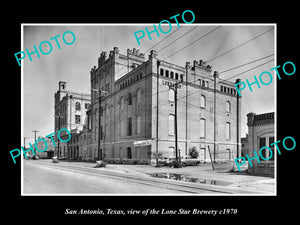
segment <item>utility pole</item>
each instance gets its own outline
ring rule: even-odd
[[[178,158],[179,158],[178,155],[178,140],[177,123],[177,88],[178,84],[182,83],[184,81],[182,80],[178,82],[177,82],[172,85],[169,86],[170,88],[174,90],[175,109],[175,116],[174,120],[175,119],[174,123],[175,139],[175,154],[177,164],[179,161]],[[179,164],[178,164],[179,166],[180,168],[181,166]]]
[[[158,166],[158,122],[159,124],[158,120],[159,112],[158,110],[159,106],[159,102],[158,104],[159,100],[159,70],[160,62],[158,59],[157,64],[157,87],[156,106],[156,166]]]
[[[58,132],[60,130],[60,126],[61,122],[60,123],[61,118],[65,118],[65,116],[61,116],[59,111],[59,115],[55,115],[56,118],[58,118]],[[60,141],[56,138],[57,139],[57,143],[58,147],[56,148],[58,148],[57,153],[57,159],[59,159],[60,145]]]
[[[239,135],[239,131],[240,133],[239,128],[240,112],[239,107],[240,109],[240,99],[239,101],[240,97],[238,93],[237,94],[237,127],[236,125],[237,138],[236,143],[237,141],[237,154],[236,156],[237,158],[240,157],[239,150],[239,142],[240,144]],[[238,84],[241,80],[242,79],[236,79],[236,84]],[[239,84],[238,87],[239,89]]]
[[[35,142],[36,140],[36,133],[39,132],[41,131],[39,131],[35,130],[31,131],[35,133]]]
[[[100,129],[101,127],[101,115],[102,111],[101,102],[102,94],[106,94],[109,92],[104,91],[99,88],[99,90],[95,89],[92,89],[92,91],[94,91],[98,92],[98,99],[99,107],[97,108],[99,108],[98,112],[99,110],[98,125],[98,131],[99,129],[98,134],[98,159],[101,160],[103,159],[102,150],[100,147],[100,139],[102,135],[102,130]]]
[[[212,161],[217,162],[215,161],[216,157],[216,131],[217,127],[216,118],[216,109],[217,111],[216,106],[217,108],[216,99],[216,85],[217,81],[216,81],[219,75],[217,71],[214,71],[213,78],[214,76],[214,160]]]

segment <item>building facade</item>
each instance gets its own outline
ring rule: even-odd
[[[175,90],[169,87],[177,82],[177,126],[178,146],[181,156],[188,154],[189,148],[196,147],[199,152],[199,157],[202,162],[216,161],[214,162],[231,161],[240,156],[241,151],[240,140],[240,116],[241,100],[235,89],[234,83],[220,79],[218,73],[212,71],[212,67],[203,61],[194,61],[192,66],[188,61],[184,67],[158,59],[157,53],[152,50],[147,58],[136,49],[128,49],[126,55],[121,54],[116,46],[107,58],[106,52],[102,52],[98,60],[98,67],[91,68],[91,157],[95,159],[102,159],[120,161],[136,161],[140,163],[155,163],[158,157],[171,157],[175,155]],[[99,92],[94,90],[102,90],[100,111],[99,108]],[[100,137],[100,149],[98,146]],[[101,116],[99,121],[99,110]]]
[[[275,155],[274,146],[269,145],[275,142],[274,138],[275,134],[274,125],[274,112],[269,113],[259,114],[251,113],[247,114],[248,136],[248,154],[249,158],[254,158],[254,150],[260,158],[259,152],[260,148],[265,147],[263,146],[268,146],[272,149],[273,155],[271,159],[267,161],[260,159],[260,163],[258,163],[257,159],[252,160],[251,162],[253,166],[251,167],[248,163],[248,173],[256,175],[261,175],[274,177],[274,161]],[[270,152],[265,149],[261,153],[264,158],[269,158]]]
[[[71,133],[71,144],[68,142],[62,143],[64,142],[59,142],[59,158],[74,158],[79,157],[79,147],[77,147],[79,142],[79,137],[77,137],[83,129],[84,124],[90,105],[90,94],[86,94],[67,90],[67,83],[63,81],[59,81],[59,88],[54,97],[55,97],[55,115],[54,126],[56,135],[60,129],[64,128],[68,129]],[[62,140],[65,135],[69,135],[63,130],[60,135],[62,138]],[[57,141],[57,134],[56,136],[56,143]],[[74,138],[72,137],[74,134]]]
[[[36,142],[36,148],[35,145],[32,145],[34,149],[35,153],[39,158],[44,159],[52,158],[54,156],[55,148],[56,144],[57,146],[57,141],[54,145],[50,137],[43,137],[39,136],[37,140],[40,139],[44,139],[45,141],[40,140]],[[47,146],[45,145],[47,144]],[[46,144],[45,143],[46,141]],[[46,151],[43,151],[44,150]]]

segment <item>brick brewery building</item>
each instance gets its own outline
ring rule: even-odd
[[[90,157],[96,159],[135,161],[142,163],[154,163],[157,157],[169,157],[175,156],[175,91],[169,86],[183,80],[177,87],[177,117],[178,147],[181,155],[187,155],[190,147],[196,147],[201,161],[206,162],[210,161],[209,149],[213,161],[225,161],[232,160],[240,155],[240,112],[241,104],[233,83],[220,79],[217,72],[212,72],[212,67],[201,61],[194,61],[192,66],[188,61],[184,67],[180,66],[158,59],[157,53],[153,49],[147,58],[136,49],[128,49],[126,55],[121,54],[116,46],[108,55],[103,51],[98,59],[98,66],[91,69],[91,129]],[[100,148],[98,150],[99,120],[99,101],[98,94],[99,89],[103,90],[101,100]]]

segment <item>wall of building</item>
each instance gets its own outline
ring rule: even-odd
[[[208,146],[212,152],[213,160],[218,161],[232,161],[237,155],[237,131],[236,126],[241,123],[237,119],[237,94],[233,83],[216,78],[216,92],[214,92],[214,77],[211,67],[202,61],[194,61],[193,67],[188,64],[184,67],[157,59],[156,51],[151,51],[147,61],[143,61],[145,57],[140,55],[138,51],[127,51],[127,56],[121,54],[115,47],[108,58],[102,53],[99,59],[98,68],[94,67],[91,71],[91,85],[92,89],[104,88],[107,92],[102,99],[103,114],[101,118],[101,125],[103,132],[100,147],[106,159],[117,160],[135,159],[149,162],[156,157],[157,153],[162,156],[174,156],[175,136],[169,132],[170,123],[169,119],[170,115],[174,115],[175,104],[174,100],[170,100],[170,94],[169,85],[179,81],[183,77],[183,83],[178,85],[178,147],[182,155],[188,154],[189,148],[195,146],[200,153],[200,158],[204,161],[210,161]],[[91,133],[91,152],[90,157],[99,158],[98,153],[99,110],[97,92],[92,92],[91,113],[92,126]],[[140,140],[148,140],[152,140],[151,146],[135,146],[134,142]],[[159,116],[157,121],[156,113],[157,107],[157,64],[159,60],[158,103]],[[205,120],[205,135],[200,135],[201,127],[201,121]],[[226,135],[226,124],[230,124],[230,134]],[[226,108],[226,101],[230,103],[230,110]],[[158,140],[156,136],[156,127],[158,123]],[[216,104],[214,104],[214,93],[216,93]],[[216,141],[216,150],[214,153],[214,141]],[[164,69],[164,74],[160,74],[160,69]],[[201,103],[203,97],[206,105]],[[122,76],[121,71],[125,71]],[[188,74],[186,78],[186,69]]]
[[[248,163],[248,172],[251,174],[260,175],[264,175],[274,177],[274,161],[273,159],[266,161],[262,159],[259,155],[259,151],[261,147],[268,146],[272,143],[266,143],[266,145],[260,147],[260,143],[259,142],[260,138],[267,138],[269,141],[269,137],[275,137],[274,131],[275,133],[274,126],[274,113],[268,114],[273,115],[271,119],[267,119],[257,120],[257,118],[267,114],[256,115],[255,113],[250,113],[247,115],[248,119],[248,146],[249,150],[248,154],[249,158],[255,157],[254,152],[255,150],[260,159],[260,163],[255,159],[251,160],[252,168]],[[273,151],[274,155],[277,151]]]

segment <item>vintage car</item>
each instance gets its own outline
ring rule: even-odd
[[[189,156],[182,156],[181,161],[181,166],[183,167],[191,165],[196,165],[197,167],[200,163],[200,160],[196,158],[193,158]]]

